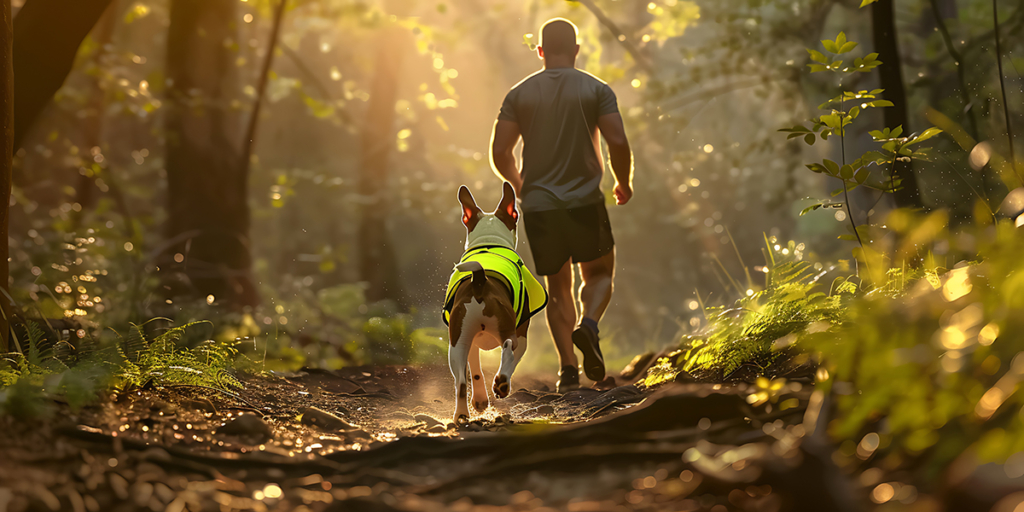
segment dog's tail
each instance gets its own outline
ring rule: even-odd
[[[472,284],[475,295],[479,296],[483,291],[487,278],[484,269],[480,263],[476,261],[466,261],[455,266],[455,269],[461,272],[472,272]]]

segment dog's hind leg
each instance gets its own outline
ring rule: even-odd
[[[503,334],[502,350],[499,370],[494,380],[493,387],[493,391],[496,397],[504,398],[509,394],[511,387],[511,378],[513,373],[524,355],[527,345],[527,340],[526,336],[528,328],[529,320],[512,333]]]
[[[484,383],[480,360],[480,348],[475,343],[470,350],[468,358],[472,383],[472,402],[475,410],[481,413],[486,410],[489,404],[486,387]]]
[[[458,311],[453,312],[451,324],[449,328],[451,343],[449,350],[449,365],[455,381],[456,399],[456,405],[453,420],[457,425],[468,422],[469,416],[467,403],[468,397],[467,361],[473,341],[471,336],[462,336],[461,329],[462,320],[465,314],[465,309]]]

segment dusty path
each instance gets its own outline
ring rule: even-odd
[[[64,405],[51,420],[18,423],[8,417],[0,420],[0,510],[154,511],[211,510],[494,510],[497,505],[512,510],[710,510],[844,510],[848,505],[830,503],[836,490],[823,491],[838,480],[801,443],[806,433],[802,423],[810,391],[808,386],[789,382],[772,404],[748,405],[748,385],[674,384],[649,392],[628,384],[605,391],[582,389],[561,395],[547,390],[549,383],[517,375],[516,391],[463,430],[446,424],[452,409],[451,375],[445,367],[391,367],[298,372],[287,376],[249,377],[238,394],[188,387],[138,390],[72,415]]]

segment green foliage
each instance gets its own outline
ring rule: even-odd
[[[842,181],[842,187],[833,191],[831,196],[844,195],[844,202],[821,201],[806,207],[800,212],[801,216],[824,207],[845,207],[853,232],[851,238],[857,240],[863,250],[864,243],[860,228],[854,218],[847,194],[861,185],[884,193],[893,193],[901,188],[901,180],[895,177],[895,163],[901,160],[928,160],[928,150],[911,147],[942,133],[939,128],[931,127],[921,133],[900,137],[902,126],[870,132],[875,142],[881,143],[881,151],[868,151],[850,162],[846,161],[845,146],[842,151],[843,159],[839,163],[825,158],[821,163],[805,164],[812,172],[829,176]],[[789,134],[786,139],[801,138],[809,145],[813,145],[818,135],[823,141],[834,135],[840,136],[840,145],[845,145],[845,134],[862,112],[869,108],[881,108],[894,106],[891,101],[878,98],[884,89],[854,91],[841,90],[839,94],[818,106],[825,113],[811,120],[810,127],[800,124],[778,130]],[[855,58],[852,65],[843,66],[844,61],[835,57],[854,51],[858,44],[848,40],[844,32],[840,32],[835,40],[822,40],[825,51],[835,56],[830,58],[818,50],[806,49],[812,62],[808,64],[811,73],[827,71],[848,75],[870,71],[881,64],[876,53],[869,53],[863,57]],[[872,163],[882,172],[873,172]],[[861,7],[871,2],[866,0]]]
[[[208,340],[188,349],[179,343],[186,331],[198,324],[210,322],[195,322],[171,328],[154,337],[147,334],[143,325],[131,324],[126,337],[119,334],[117,343],[103,344],[92,338],[84,338],[77,349],[65,341],[51,342],[37,323],[30,321],[25,325],[26,354],[16,352],[6,355],[0,364],[0,411],[19,416],[38,416],[47,414],[51,409],[44,398],[48,396],[61,396],[74,409],[87,405],[106,389],[125,390],[148,385],[191,385],[223,389],[240,388],[243,384],[230,372],[240,357],[234,343],[224,343]]]
[[[907,279],[903,290],[881,289],[850,302],[844,314],[845,321],[827,335],[806,340],[806,348],[819,352],[824,371],[819,371],[818,392],[834,395],[836,412],[829,425],[829,433],[839,441],[854,447],[869,432],[880,436],[878,452],[857,452],[861,459],[887,457],[887,465],[922,456],[938,470],[969,448],[984,461],[1004,462],[1008,455],[1024,450],[1024,423],[1019,412],[1024,404],[1024,395],[1018,390],[1024,376],[1024,320],[1018,312],[1024,308],[1024,265],[1020,258],[1024,240],[1010,222],[1003,221],[992,230],[977,229],[941,239],[955,251],[978,246],[979,264],[961,263],[948,272],[940,267],[920,274],[920,280]]]
[[[661,360],[644,383],[649,386],[671,379],[682,369],[701,380],[722,380],[744,365],[753,365],[757,374],[774,377],[773,363],[783,354],[792,352],[806,335],[828,330],[841,322],[843,301],[857,291],[857,284],[841,278],[837,279],[828,291],[821,291],[819,280],[825,273],[816,270],[810,263],[797,259],[795,244],[791,243],[783,255],[766,239],[767,272],[764,290],[755,292],[751,290],[731,307],[706,308],[705,313],[709,323],[699,334],[685,337],[680,350]]]

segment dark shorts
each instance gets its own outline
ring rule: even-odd
[[[608,215],[604,202],[576,208],[523,213],[523,218],[537,273],[541,275],[553,275],[559,272],[565,263],[571,259],[573,263],[579,263],[593,261],[611,252],[614,246],[614,242]]]

